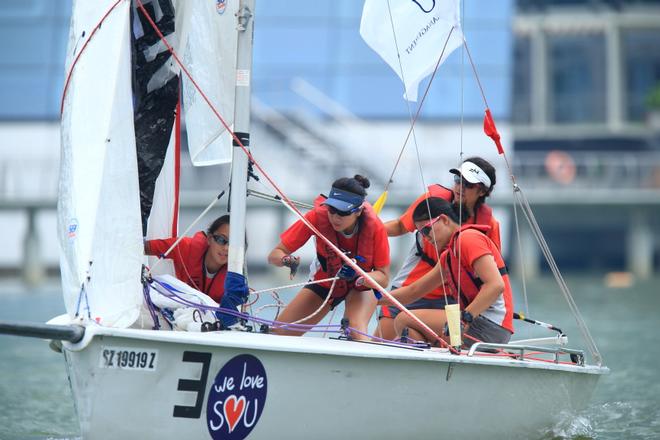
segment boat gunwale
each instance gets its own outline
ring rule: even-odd
[[[289,352],[299,354],[328,355],[410,361],[426,361],[456,364],[486,365],[493,366],[524,368],[599,375],[608,374],[608,367],[587,364],[583,366],[566,364],[559,364],[548,361],[539,361],[527,358],[522,360],[509,357],[455,355],[444,349],[433,348],[427,349],[416,349],[376,343],[366,343],[329,338],[304,337],[271,335],[259,333],[230,331],[201,333],[138,329],[125,329],[96,326],[86,326],[84,339],[76,343],[62,342],[63,347],[68,351],[76,352],[85,350],[96,337],[109,337],[166,343],[186,343],[191,345],[276,352]]]

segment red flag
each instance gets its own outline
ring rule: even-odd
[[[500,135],[497,130],[496,126],[489,108],[486,108],[485,112],[484,123],[484,133],[492,139],[495,143],[497,147],[499,154],[505,154],[500,140]]]

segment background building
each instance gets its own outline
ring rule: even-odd
[[[630,267],[649,275],[658,260],[659,225],[651,214],[660,202],[659,139],[648,104],[651,91],[660,79],[660,1],[595,1],[467,0],[463,2],[463,28],[482,83],[519,183],[527,192],[560,265],[567,269],[622,270]],[[408,130],[411,111],[401,97],[404,89],[395,74],[361,39],[358,32],[362,3],[355,0],[270,0],[257,2],[253,70],[253,151],[290,195],[308,201],[338,176],[364,172],[375,182],[370,194],[377,195],[388,178]],[[53,206],[56,200],[59,147],[58,119],[71,5],[71,0],[25,0],[0,3],[0,36],[4,42],[0,62],[0,222],[4,250],[0,255],[0,269],[14,271],[24,264],[26,253],[54,268],[58,265]],[[496,163],[499,183],[493,197],[505,226],[514,224],[510,207],[511,191],[505,165],[482,132],[483,101],[464,53],[458,49],[442,67],[432,86],[415,133],[425,182],[450,183],[447,169],[460,161],[460,154],[485,156]],[[424,189],[413,143],[408,146],[392,186],[393,209],[384,215],[396,216],[396,202],[407,202]],[[227,169],[184,170],[184,203],[206,205],[206,196],[224,188],[228,179]],[[276,233],[291,218],[274,216],[268,228],[247,225],[261,231],[249,249],[255,262],[277,240]],[[522,231],[523,248],[532,249],[530,233]],[[507,238],[505,248],[511,259],[517,246]],[[530,250],[526,258],[536,261],[540,256]],[[182,224],[193,214],[183,215]]]

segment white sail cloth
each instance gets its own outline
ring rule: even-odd
[[[61,129],[61,162],[58,205],[58,234],[60,249],[63,293],[67,312],[72,318],[78,312],[83,319],[90,319],[107,326],[124,327],[131,325],[137,318],[142,301],[140,276],[143,253],[131,83],[130,16],[130,2],[120,2],[106,18],[97,32],[92,37],[92,31],[103,15],[114,4],[115,0],[100,0],[92,2],[78,1],[74,3],[67,57],[67,72],[86,41],[93,37],[74,67],[64,102]]]
[[[179,39],[176,49],[189,73],[233,131],[234,106],[236,81],[241,79],[236,70],[237,39],[235,14],[238,10],[238,1],[226,2],[222,8],[212,1],[200,1],[178,0],[175,5],[176,11],[175,29]],[[232,146],[232,138],[186,75],[182,73],[183,91],[183,103],[190,156],[194,166],[204,166],[231,162]]]
[[[460,0],[421,0],[415,1],[365,0],[360,28],[360,34],[367,44],[384,59],[387,64],[393,69],[403,82],[405,87],[405,98],[410,101],[417,101],[419,83],[427,76],[433,72],[447,42],[441,62],[445,61],[449,54],[463,43],[463,36],[460,26]]]

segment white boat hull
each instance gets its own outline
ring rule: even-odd
[[[127,438],[284,438],[297,439],[346,438],[528,438],[554,422],[562,411],[578,411],[586,406],[600,375],[608,371],[605,367],[566,365],[487,356],[455,356],[443,351],[419,350],[320,338],[299,338],[235,332],[198,333],[88,328],[84,340],[77,344],[64,344],[64,351],[82,434],[84,439]],[[226,365],[219,383],[214,385],[215,377]],[[120,352],[128,353],[121,369],[116,362],[122,363]]]

